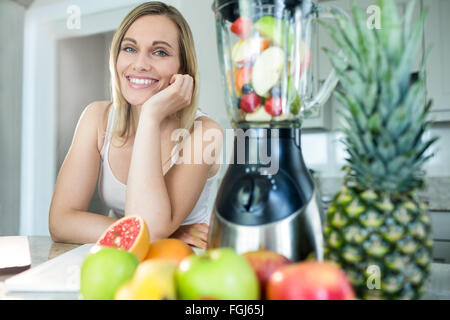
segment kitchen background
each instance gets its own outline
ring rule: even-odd
[[[109,83],[108,52],[113,32],[127,13],[143,1],[127,0],[0,0],[0,180],[0,235],[48,235],[48,210],[57,174],[69,147],[78,118],[86,105],[93,101],[109,99]],[[450,0],[418,0],[416,16],[426,8],[430,9],[424,34],[422,51],[431,49],[427,66],[427,91],[434,102],[432,115],[436,121],[430,133],[441,137],[434,148],[435,156],[426,164],[427,188],[421,194],[430,203],[435,243],[434,260],[450,263],[450,35]],[[178,8],[189,22],[195,38],[200,76],[200,107],[226,129],[231,127],[226,114],[218,62],[214,18],[211,8],[212,0],[164,0]],[[304,123],[302,142],[307,165],[315,171],[324,204],[341,185],[342,173],[340,169],[344,163],[345,151],[340,141],[340,121],[336,113],[337,103],[331,98],[324,108]],[[319,29],[313,47],[313,64],[316,86],[325,79],[330,69],[330,64],[320,48],[335,47],[323,29]],[[341,7],[349,12],[351,0],[319,1],[319,3]],[[89,210],[100,213],[106,210],[95,193]],[[357,0],[358,5],[366,9],[377,0]],[[225,142],[224,156],[230,155],[231,140]],[[409,0],[397,0],[400,9],[404,10]],[[222,165],[220,176],[224,174],[227,165]]]

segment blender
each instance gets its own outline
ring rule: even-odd
[[[264,248],[277,252],[294,261],[304,260],[312,255],[319,261],[323,260],[322,214],[317,190],[309,171],[304,162],[301,146],[301,123],[314,110],[326,102],[338,82],[333,70],[319,89],[315,90],[311,71],[315,56],[311,53],[311,42],[315,22],[322,17],[333,17],[330,11],[339,9],[314,4],[311,0],[214,0],[212,8],[215,15],[219,59],[228,116],[234,130],[234,140],[233,155],[218,190],[213,209],[208,240],[208,248],[233,247],[239,254]]]

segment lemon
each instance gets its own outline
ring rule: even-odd
[[[115,298],[118,300],[173,300],[177,298],[176,291],[175,274],[177,267],[177,263],[171,260],[157,259],[152,259],[140,263],[131,281],[124,284],[119,288]]]

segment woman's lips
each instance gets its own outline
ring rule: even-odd
[[[151,78],[145,77],[141,77],[128,76],[126,77],[129,87],[130,87],[134,89],[145,89],[150,87],[156,83],[158,82],[158,80]]]

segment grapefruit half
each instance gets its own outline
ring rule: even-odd
[[[143,261],[147,255],[150,244],[150,237],[148,228],[142,217],[138,216],[125,216],[114,223],[106,230],[98,240],[96,244],[100,246],[116,248],[126,250],[136,255],[139,261]]]

